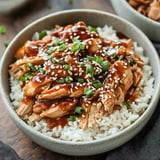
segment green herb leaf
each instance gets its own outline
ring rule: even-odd
[[[64,69],[68,70],[68,68],[69,70],[71,66],[69,64],[65,64],[64,67]]]
[[[98,29],[91,26],[88,26],[87,28],[91,31],[98,32],[97,30]]]
[[[7,30],[5,26],[1,25],[3,26],[0,26],[0,34],[5,34]]]
[[[76,107],[75,108],[75,112],[79,114],[81,114],[85,111],[84,110],[82,107],[78,106]]]
[[[47,34],[47,32],[45,31],[41,31],[43,32],[39,33],[39,38],[40,40],[44,38]]]
[[[103,62],[102,63],[102,67],[103,71],[107,71],[109,68],[109,61],[105,61]]]
[[[38,71],[37,70],[32,63],[28,62],[26,64],[28,68],[29,68],[34,72]]]
[[[20,77],[20,81],[25,81],[30,79],[33,75],[30,73],[26,73]]]
[[[77,39],[75,38],[71,41],[76,44],[76,45],[71,48],[71,52],[74,52],[78,50],[84,50],[85,49],[85,45]]]
[[[92,78],[94,74],[94,68],[90,65],[88,65],[86,69],[86,74],[88,74],[88,72],[91,76]]]
[[[123,101],[123,103],[127,108],[128,109],[132,109],[130,105],[125,101]]]
[[[79,78],[76,80],[80,83],[83,83],[84,81],[84,79],[83,78]]]
[[[98,80],[96,80],[92,82],[93,86],[97,89],[104,86],[103,85],[99,80]]]
[[[86,95],[88,97],[92,97],[94,95],[94,91],[89,89],[90,88],[85,88],[84,91],[84,95]]]
[[[70,121],[75,121],[76,119],[76,115],[70,115],[69,118]]]
[[[73,81],[72,77],[71,76],[67,76],[65,79],[66,82],[69,83]]]

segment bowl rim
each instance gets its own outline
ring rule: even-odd
[[[5,88],[3,84],[2,76],[0,76],[0,83],[1,91],[0,89],[1,95],[1,96],[11,118],[15,123],[18,126],[25,128],[28,132],[40,137],[44,140],[55,142],[60,144],[73,145],[80,145],[78,146],[89,144],[96,144],[100,143],[120,137],[120,136],[132,131],[134,129],[141,125],[142,122],[146,120],[149,115],[150,117],[150,111],[152,114],[155,109],[158,102],[158,98],[160,94],[159,92],[160,90],[160,85],[159,83],[154,93],[155,97],[154,95],[151,100],[152,100],[149,104],[149,106],[141,116],[132,124],[126,128],[113,135],[108,136],[97,140],[88,141],[80,142],[76,142],[63,140],[52,137],[47,136],[31,127],[18,116],[11,105],[11,102],[5,97],[10,95],[6,95]],[[9,53],[9,48],[13,45],[15,40],[20,37],[21,34],[38,23],[43,22],[45,19],[53,17],[59,15],[67,13],[75,12],[75,13],[79,12],[96,13],[103,15],[108,16],[111,18],[117,19],[119,21],[126,23],[133,28],[133,29],[138,31],[148,43],[155,54],[154,54],[158,59],[158,55],[150,40],[146,37],[144,33],[134,25],[126,20],[111,13],[110,13],[103,11],[92,9],[71,9],[73,10],[68,10],[55,12],[38,19],[28,25],[17,34],[13,39],[5,51],[5,52],[1,60],[0,69],[0,75],[2,75],[2,70],[4,63],[4,61],[7,57]],[[158,79],[160,80],[160,72],[159,75]],[[160,68],[160,64],[158,64],[159,69]],[[21,131],[20,127],[18,127]]]
[[[157,21],[143,15],[133,8],[127,1],[128,0],[121,0],[122,2],[123,3],[124,3],[129,10],[138,17],[140,17],[140,18],[145,20],[146,21],[150,23],[153,23],[153,25],[157,25],[155,26],[160,27],[160,22],[157,22]]]

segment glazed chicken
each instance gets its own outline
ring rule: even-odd
[[[106,113],[111,114],[113,113],[115,109],[121,109],[120,105],[124,102],[129,105],[134,99],[139,97],[139,84],[143,75],[143,68],[144,62],[139,57],[135,55],[133,40],[125,38],[125,42],[117,41],[110,41],[100,36],[96,28],[87,25],[83,22],[79,22],[75,24],[64,26],[56,26],[50,34],[47,34],[39,40],[27,41],[15,54],[16,61],[10,65],[9,74],[20,82],[24,97],[19,105],[17,109],[17,114],[23,118],[27,119],[32,122],[41,120],[42,119],[46,120],[50,119],[58,121],[62,120],[61,118],[65,117],[69,120],[74,120],[78,119],[79,126],[83,129],[93,127],[97,120],[101,120]],[[145,1],[146,4],[149,1]]]
[[[156,21],[160,22],[160,1],[158,0],[128,0],[128,3],[140,13]]]

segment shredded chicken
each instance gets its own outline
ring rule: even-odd
[[[126,38],[126,42],[117,41],[119,42],[110,41],[101,37],[97,32],[96,28],[87,25],[83,22],[79,22],[73,25],[63,26],[56,26],[52,32],[41,39],[42,40],[32,41],[28,40],[25,44],[16,51],[15,55],[16,61],[10,65],[9,74],[21,82],[21,86],[24,96],[24,97],[18,107],[17,114],[22,117],[28,118],[29,121],[34,122],[43,119],[51,123],[53,118],[57,122],[70,117],[75,116],[78,121],[80,128],[84,129],[93,127],[96,121],[101,121],[105,113],[106,114],[112,114],[116,109],[120,109],[120,105],[125,101],[132,104],[132,100],[140,96],[138,87],[143,75],[143,68],[144,62],[139,57],[135,55],[134,45],[131,39]],[[135,0],[134,2],[130,0],[129,2],[133,5],[138,6],[142,3],[148,5],[150,1]]]
[[[133,7],[140,13],[156,21],[160,22],[160,1],[158,0],[128,0],[128,3]]]

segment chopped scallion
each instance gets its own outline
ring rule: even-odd
[[[131,104],[129,104],[125,101],[123,101],[123,103],[127,108],[128,109],[132,109],[130,105]]]
[[[93,26],[88,26],[87,28],[91,31],[97,32],[97,28],[91,27]]]
[[[65,44],[61,44],[59,47],[59,51],[64,51],[66,48]]]
[[[91,76],[92,78],[94,74],[94,68],[90,65],[88,65],[86,69],[86,74],[88,74],[88,72]]]
[[[68,70],[68,68],[69,70],[71,66],[69,64],[65,64],[64,67],[64,69]]]
[[[65,82],[69,83],[73,81],[72,77],[71,76],[67,76],[65,79]]]
[[[51,55],[54,51],[54,49],[53,48],[49,48],[47,51],[47,53]]]
[[[39,33],[39,38],[40,40],[44,38],[47,34],[47,32],[45,31],[41,31],[43,32]]]
[[[113,59],[116,58],[117,54],[116,52],[113,53],[109,56]]]
[[[84,79],[83,78],[79,78],[76,80],[80,83],[83,83],[84,81]]]
[[[46,70],[42,68],[39,68],[40,73],[45,74],[46,72]]]
[[[96,80],[92,82],[93,86],[97,89],[104,86],[103,85],[99,80],[98,80]]]
[[[76,119],[76,115],[70,115],[69,118],[70,121],[75,121]]]
[[[131,67],[132,65],[133,67],[134,61],[133,59],[132,59],[127,60],[129,61]]]
[[[103,58],[100,56],[96,56],[95,59],[96,62],[100,64],[103,62]]]
[[[66,81],[64,79],[60,79],[59,78],[58,83],[64,83]]]
[[[84,95],[86,95],[88,97],[92,97],[94,95],[94,91],[88,88],[85,88],[84,91]]]
[[[79,114],[82,114],[84,110],[82,107],[78,106],[76,107],[75,108],[75,112]]]
[[[102,63],[102,67],[103,71],[107,71],[109,68],[109,61],[103,61]]]
[[[25,81],[30,79],[33,75],[30,73],[26,73],[20,77],[20,81]]]
[[[4,41],[4,46],[7,47],[8,47],[9,43],[6,41]]]
[[[0,26],[0,34],[5,34],[7,30],[5,26],[1,25],[3,26]]]
[[[28,68],[29,68],[34,72],[38,71],[37,70],[32,63],[28,62],[26,64]]]

